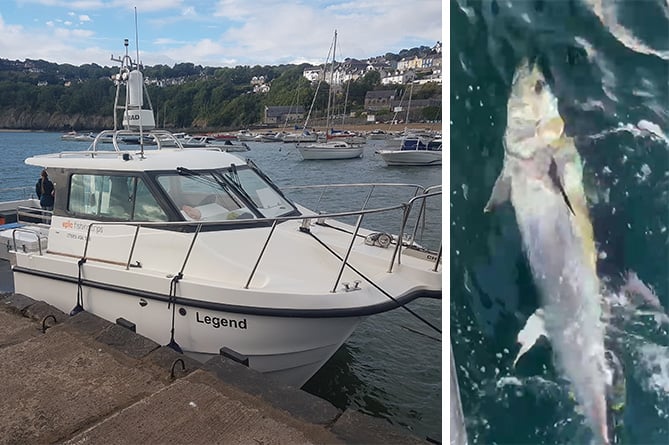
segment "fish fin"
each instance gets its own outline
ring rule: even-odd
[[[564,184],[558,171],[558,167],[555,158],[551,158],[548,174],[551,180],[554,185],[560,192],[567,206],[573,215],[576,215],[574,211],[568,196],[564,188]]]
[[[570,204],[574,221],[583,244],[584,252],[593,270],[596,270],[597,258],[597,253],[594,242],[594,236],[593,229],[589,214],[588,203],[583,183],[583,164],[574,144],[573,138],[564,136],[553,145],[556,151],[553,157],[556,163],[557,175]]]
[[[517,334],[517,343],[521,343],[521,347],[513,363],[513,367],[515,367],[518,360],[535,345],[541,336],[548,338],[548,335],[545,330],[545,324],[543,316],[543,311],[540,307],[528,318],[522,330]]]
[[[496,180],[490,197],[484,208],[484,212],[489,212],[493,210],[493,208],[500,204],[501,204],[510,199],[511,184],[510,177],[506,173],[504,168]]]

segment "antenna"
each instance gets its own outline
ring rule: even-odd
[[[139,55],[138,36],[138,26],[137,13],[137,9],[135,5],[134,9],[135,21],[135,27],[136,47],[136,60],[139,67],[140,62]]]

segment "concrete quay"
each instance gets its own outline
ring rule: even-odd
[[[45,303],[15,293],[0,293],[0,386],[3,396],[0,400],[0,444],[49,443],[80,444],[385,444],[423,444],[427,442],[382,420],[351,410],[342,412],[327,402],[298,389],[277,384],[261,374],[223,356],[214,358],[202,364],[116,324],[110,323],[87,312],[82,312],[72,317]]]

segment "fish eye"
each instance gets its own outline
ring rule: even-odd
[[[536,94],[540,94],[543,90],[544,85],[545,87],[545,83],[542,79],[536,81],[534,88]]]

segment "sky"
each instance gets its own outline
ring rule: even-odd
[[[205,66],[223,67],[311,63],[315,65],[323,63],[328,55],[336,29],[337,33],[336,59],[349,58],[363,59],[420,46],[433,47],[437,41],[443,42],[442,19],[442,0],[300,0],[36,0],[0,0],[0,58],[13,60],[40,59],[55,63],[79,65],[93,63],[103,66],[117,66],[110,58],[124,55],[123,39],[130,39],[129,51],[134,57],[139,46],[140,61],[146,65],[189,63]],[[135,34],[135,9],[137,13],[137,38]]]

